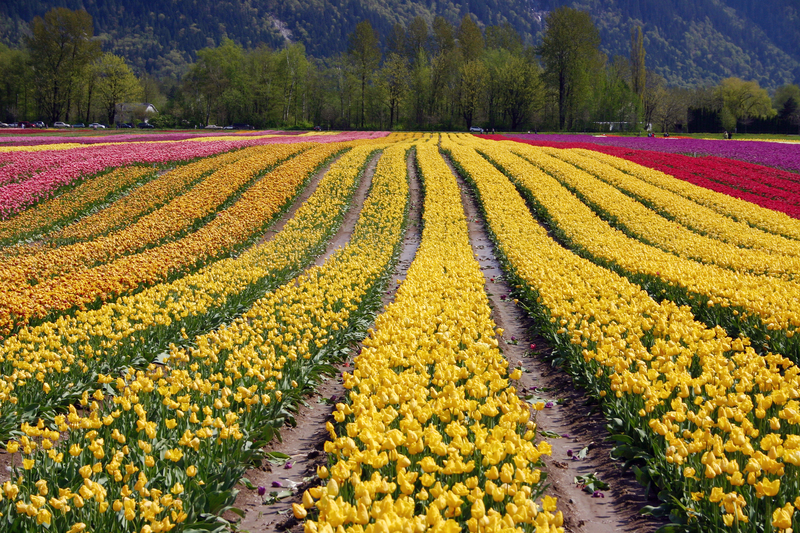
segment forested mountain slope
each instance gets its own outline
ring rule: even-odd
[[[629,28],[635,23],[643,26],[648,67],[663,75],[671,84],[690,86],[706,83],[715,83],[724,78],[734,76],[758,81],[763,86],[773,87],[786,83],[800,83],[800,1],[796,0],[533,0],[535,9],[545,11],[564,5],[590,11],[601,35],[601,48],[609,55],[629,55]]]
[[[160,0],[4,0],[0,5],[0,41],[16,47],[30,20],[53,7],[84,8],[94,17],[96,35],[105,41],[104,49],[123,55],[138,72],[147,71],[160,76],[178,76],[200,48],[218,45],[225,36],[246,47],[257,47],[261,42],[276,48],[287,40],[303,43],[311,56],[326,57],[346,50],[348,37],[360,20],[368,19],[384,39],[394,23],[407,24],[418,15],[430,22],[438,14],[455,24],[467,13],[472,13],[482,27],[510,22],[528,43],[536,44],[546,13],[564,4],[589,11],[600,31],[603,50],[609,55],[628,55],[630,28],[637,23],[643,25],[648,67],[665,76],[670,83],[685,86],[716,82],[731,75],[759,81],[760,85],[771,87],[800,81],[800,0],[583,0],[401,0]]]
[[[123,55],[136,70],[170,74],[188,61],[194,60],[194,52],[204,47],[217,46],[225,36],[248,48],[264,43],[272,47],[281,46],[286,39],[304,44],[308,53],[316,57],[326,57],[346,50],[348,37],[360,20],[368,19],[384,39],[396,22],[405,25],[418,16],[423,16],[430,25],[437,14],[456,24],[467,13],[475,14],[482,26],[511,22],[529,42],[539,27],[525,0],[475,0],[464,2],[434,2],[427,0],[172,0],[163,1],[131,0],[4,0],[0,5],[0,41],[13,45],[19,44],[28,21],[54,7],[85,8],[94,19],[95,33],[107,42],[103,49]]]

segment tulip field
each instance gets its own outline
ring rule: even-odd
[[[0,145],[0,451],[0,532],[187,532],[235,530],[236,496],[248,471],[261,463],[286,426],[309,424],[295,414],[325,379],[340,378],[344,394],[333,403],[329,422],[305,429],[324,437],[324,463],[291,504],[297,531],[317,533],[439,532],[546,532],[593,531],[587,517],[571,516],[548,481],[547,458],[558,435],[541,429],[536,416],[547,406],[520,387],[527,363],[508,359],[506,339],[468,228],[465,194],[474,201],[511,293],[501,301],[525,312],[533,335],[548,343],[548,364],[557,365],[596,407],[614,447],[611,455],[655,495],[644,510],[664,532],[791,532],[800,526],[800,312],[800,145],[763,142],[593,138],[585,136],[430,134],[371,132],[289,134],[274,132],[77,136],[3,136]],[[420,210],[420,242],[402,279],[396,275],[413,206]],[[420,205],[412,206],[411,185],[422,190]]]

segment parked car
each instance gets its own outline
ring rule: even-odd
[[[8,128],[10,127],[9,124],[2,122],[0,122],[0,128]]]
[[[52,125],[56,128],[71,128],[71,126],[70,125],[66,123],[61,121],[57,121]]]
[[[47,127],[45,123],[42,121],[37,121],[33,123],[33,126],[36,128],[45,128]]]
[[[144,122],[140,122],[137,126],[138,128],[143,129],[154,129],[154,126],[151,124]]]
[[[85,128],[86,126],[82,123],[77,123],[70,126],[73,128]]]
[[[34,127],[33,123],[26,121],[22,121],[18,123],[18,127],[21,128],[25,129],[26,128],[34,128]]]
[[[103,124],[99,123],[92,123],[87,127],[94,129],[104,129],[107,127]]]
[[[483,128],[475,126],[471,126],[469,130],[471,132],[482,133],[484,132]]]
[[[121,123],[117,126],[120,128],[133,128],[133,125],[130,123]]]
[[[315,131],[322,131],[322,130],[321,126],[317,125],[318,126],[314,126],[313,129]]]
[[[248,130],[253,129],[251,125],[242,123],[236,123],[232,124],[232,129],[246,129]]]
[[[223,127],[212,124],[206,125],[204,129],[223,129],[221,128]]]

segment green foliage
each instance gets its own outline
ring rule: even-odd
[[[159,113],[148,121],[155,127],[161,129],[172,129],[176,128],[180,126],[180,122],[178,118],[173,115],[166,113]]]
[[[163,115],[152,122],[160,127],[192,127],[243,123],[258,127],[349,129],[464,129],[477,125],[499,130],[539,129],[594,130],[622,127],[630,130],[649,123],[668,131],[687,123],[688,106],[732,127],[744,120],[756,127],[760,118],[776,114],[783,125],[800,124],[800,88],[786,84],[770,102],[757,78],[689,91],[669,87],[671,73],[665,73],[657,53],[667,12],[679,20],[699,20],[722,3],[741,4],[740,0],[702,0],[694,5],[668,0],[656,7],[650,0],[626,0],[570,2],[583,11],[558,6],[566,2],[543,0],[539,7],[557,8],[537,22],[527,13],[512,20],[517,0],[497,0],[471,5],[401,3],[391,0],[362,6],[351,1],[347,14],[342,5],[293,26],[277,7],[269,13],[249,2],[208,5],[199,0],[192,11],[176,3],[172,18],[148,10],[149,23],[139,26],[137,8],[126,11],[127,25],[113,36],[106,25],[120,6],[139,6],[131,0],[116,0],[89,8],[98,11],[99,39],[90,40],[92,54],[81,52],[70,57],[92,56],[102,43],[108,53],[77,68],[60,68],[59,99],[47,96],[40,63],[46,35],[33,23],[27,45],[19,50],[0,46],[0,114],[7,120],[50,118],[57,100],[60,113],[85,120],[110,122],[114,103],[152,102]],[[710,39],[700,26],[717,30],[717,17],[707,17],[692,25],[686,43]],[[34,1],[22,10],[11,0],[7,12],[31,14],[45,4]],[[293,6],[293,13],[329,8],[323,0]],[[74,29],[86,12],[63,11]],[[726,16],[755,17],[764,16],[731,8]],[[747,100],[735,95],[734,87],[745,87],[754,96]],[[624,46],[611,62],[602,51]],[[789,39],[794,33],[781,25],[776,34]],[[17,26],[0,20],[0,34]],[[543,31],[534,40],[525,23]],[[195,22],[219,15],[214,26]],[[683,66],[700,65],[689,53]],[[727,64],[737,53],[730,52],[717,62]],[[794,11],[784,5],[784,17],[791,21]],[[159,40],[162,31],[171,36],[168,45]],[[278,33],[278,39],[266,38],[270,28]],[[183,39],[187,35],[203,34],[201,40]],[[502,7],[505,18],[491,11]],[[644,67],[645,47],[650,68]],[[322,18],[326,27],[314,29]],[[180,50],[187,42],[198,46]],[[83,23],[85,36],[92,27]]]
[[[35,86],[38,98],[41,102],[49,121],[69,120],[70,105],[79,90],[81,78],[86,74],[85,70],[101,53],[100,43],[93,39],[92,17],[85,11],[74,11],[64,8],[54,8],[41,17],[35,17],[31,24],[31,34],[25,38],[25,44],[30,53],[31,67],[37,80]]]
[[[760,85],[770,88],[800,80],[800,4],[795,0],[774,0],[766,3],[753,0],[540,0],[540,10],[553,10],[564,5],[589,11],[601,35],[603,52],[609,56],[628,55],[629,30],[636,26],[642,26],[648,66],[665,78],[669,85],[685,87],[717,84],[728,76],[758,81]]]
[[[596,62],[599,54],[600,36],[589,15],[585,12],[565,7],[561,7],[549,14],[546,20],[546,28],[539,50],[544,67],[544,84],[558,98],[558,129],[569,128],[570,124],[581,114],[585,105],[585,96],[589,86],[589,75],[592,64]]]
[[[142,92],[141,86],[131,70],[122,57],[109,53],[102,55],[92,67],[92,74],[96,79],[96,91],[100,106],[105,111],[107,124],[113,124],[115,120],[115,112],[117,104],[139,100]]]
[[[532,43],[537,29],[537,22],[530,14],[529,2],[522,0],[484,0],[472,4],[447,2],[408,2],[401,0],[342,1],[320,0],[293,2],[282,0],[263,0],[170,2],[157,4],[140,0],[105,0],[101,2],[59,2],[58,5],[83,6],[95,20],[95,33],[103,39],[105,50],[123,56],[137,74],[148,72],[177,80],[185,73],[189,64],[196,60],[197,50],[216,47],[229,37],[247,50],[263,44],[276,49],[288,43],[302,43],[311,56],[330,58],[347,51],[347,38],[361,20],[369,20],[383,40],[390,34],[394,25],[409,26],[417,16],[428,26],[439,16],[453,25],[470,12],[475,16],[479,28],[510,23],[526,43]],[[34,16],[41,16],[57,3],[43,0],[4,0],[0,13],[0,41],[15,46],[21,45],[23,35]]]
[[[723,126],[730,131],[735,128],[738,121],[755,118],[765,118],[773,116],[777,113],[772,106],[772,102],[766,90],[760,87],[756,81],[747,81],[737,78],[728,78],[723,80],[718,89],[722,103],[722,113]]]
[[[777,89],[773,98],[773,105],[777,112],[780,119],[787,120],[793,124],[800,125],[800,86],[794,84],[782,85]]]

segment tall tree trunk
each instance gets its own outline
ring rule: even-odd
[[[366,74],[362,74],[361,93],[361,122],[360,129],[364,130],[365,101],[365,92],[366,78]]]

